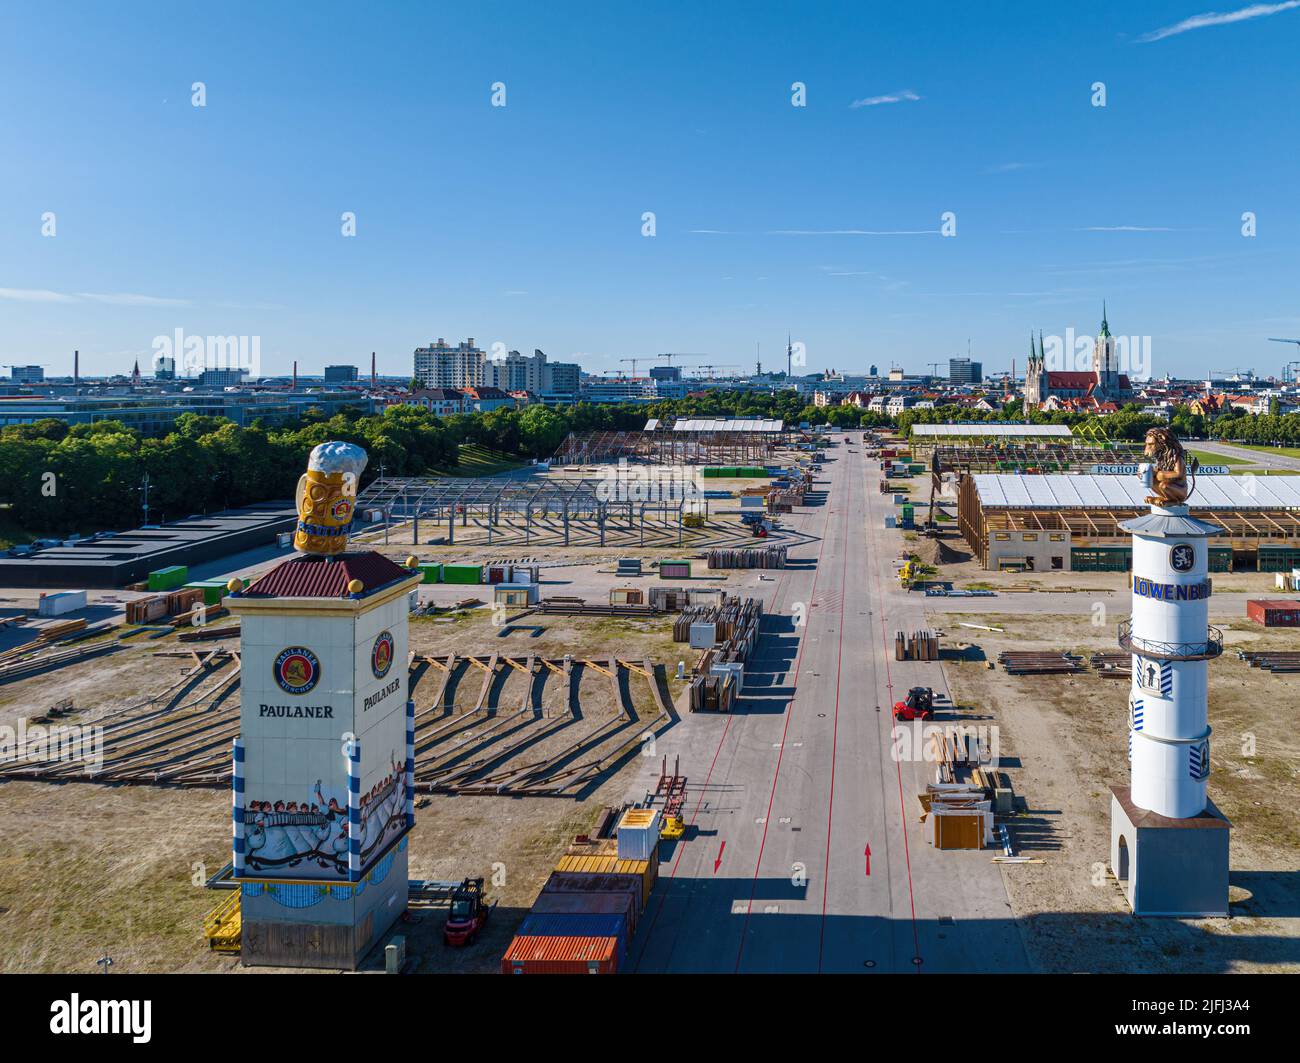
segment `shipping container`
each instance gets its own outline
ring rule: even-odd
[[[420,563],[419,568],[423,574],[422,583],[429,584],[435,584],[442,581],[442,569],[443,567],[441,563]]]
[[[170,591],[184,586],[188,579],[188,566],[172,566],[153,571],[148,574],[148,590],[153,591]]]
[[[619,938],[576,938],[549,936],[539,937],[517,937],[511,943],[502,961],[502,974],[614,974],[618,972]]]
[[[660,813],[657,809],[633,808],[625,812],[616,829],[617,855],[623,860],[652,860],[658,848],[660,827]]]
[[[52,617],[62,615],[72,611],[85,608],[87,604],[87,596],[85,590],[50,593],[45,593],[40,596],[38,604],[38,615],[42,617]]]
[[[659,571],[659,579],[691,579],[691,563],[687,560],[665,560],[660,562]]]
[[[1267,627],[1293,627],[1300,626],[1300,600],[1248,600],[1247,605],[1247,614],[1248,618]]]
[[[628,888],[588,892],[543,891],[536,899],[530,911],[534,914],[606,914],[622,917],[627,923],[629,941],[635,930],[640,912],[637,904],[638,890],[634,883]]]
[[[634,875],[641,881],[641,892],[640,907],[643,909],[653,888],[657,871],[657,859],[649,860],[621,860],[614,856],[586,856],[564,855],[556,865],[556,871],[560,872],[593,875]]]
[[[524,919],[517,933],[517,937],[602,938],[614,938],[619,942],[616,957],[617,962],[620,967],[624,959],[629,938],[627,920],[622,914],[589,912],[573,913],[544,913],[530,912]]]
[[[472,565],[459,565],[443,564],[442,569],[442,582],[448,584],[481,584],[483,580],[482,566]]]
[[[638,914],[642,911],[642,895],[643,883],[641,877],[632,875],[572,873],[556,871],[550,875],[539,896],[577,894],[609,894],[624,897]]]
[[[220,603],[227,590],[225,582],[221,581],[200,581],[186,584],[185,589],[192,590],[199,590],[203,596],[202,601],[208,605],[215,605]]]

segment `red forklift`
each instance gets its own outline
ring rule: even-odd
[[[474,943],[480,930],[488,921],[492,908],[485,903],[483,890],[484,878],[471,879],[467,878],[452,892],[448,917],[443,930],[444,945],[455,947],[463,947]]]
[[[909,721],[919,719],[924,720],[933,717],[933,693],[932,688],[924,687],[915,687],[910,689],[904,700],[896,702],[893,708],[893,717],[898,720]]]

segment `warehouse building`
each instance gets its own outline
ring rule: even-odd
[[[173,566],[193,566],[275,543],[279,534],[292,531],[298,522],[295,508],[288,502],[279,500],[132,530],[67,541],[64,545],[39,549],[17,556],[0,556],[0,587],[75,588],[118,588],[146,578],[150,572]]]
[[[1130,536],[1119,523],[1149,511],[1146,488],[1136,475],[1078,475],[1056,474],[1025,476],[993,473],[962,476],[958,493],[958,525],[963,536],[985,569],[1020,571],[1125,571],[1131,568]],[[1223,526],[1227,533],[1211,541],[1210,570],[1288,571],[1300,565],[1300,475],[1271,476],[1200,476],[1190,502],[1191,516]]]

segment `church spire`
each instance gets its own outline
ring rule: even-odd
[[[1101,337],[1106,338],[1110,337],[1110,334],[1108,325],[1105,300],[1103,300],[1103,316],[1101,324],[1100,335]]]

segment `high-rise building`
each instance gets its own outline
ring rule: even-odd
[[[329,365],[324,367],[324,383],[341,383],[356,382],[358,378],[358,368],[353,365]]]
[[[423,387],[432,388],[436,387],[455,388],[485,386],[485,356],[483,351],[474,345],[474,341],[471,337],[453,347],[441,338],[427,347],[415,349],[413,375]]]
[[[11,380],[16,383],[40,383],[44,381],[44,374],[43,367],[39,365],[29,365],[25,366],[13,365],[11,369]]]
[[[948,378],[950,383],[957,384],[978,384],[983,380],[982,363],[973,361],[968,358],[950,358]]]
[[[581,382],[581,367],[576,363],[548,363],[541,393],[543,397],[551,401],[576,401],[579,395]]]
[[[175,380],[175,361],[174,357],[163,355],[156,355],[154,358],[154,378],[157,380]]]
[[[533,355],[525,356],[516,350],[509,351],[505,358],[489,360],[485,363],[484,385],[498,388],[505,392],[526,391],[538,394],[544,390],[548,366],[546,355],[536,348]]]

